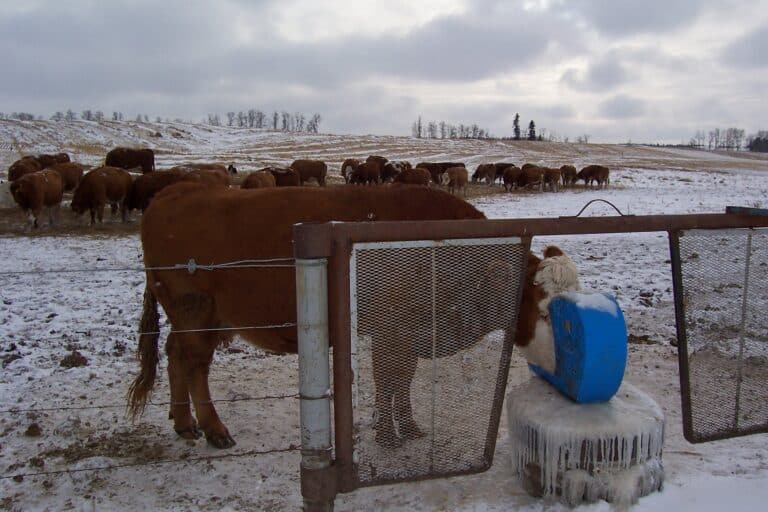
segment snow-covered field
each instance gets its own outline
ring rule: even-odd
[[[297,365],[296,356],[268,356],[239,341],[216,354],[210,380],[217,408],[239,444],[226,452],[176,437],[167,418],[168,385],[162,370],[151,408],[133,425],[124,415],[125,395],[138,367],[133,353],[144,282],[139,239],[132,233],[59,234],[52,228],[34,236],[0,236],[0,481],[0,510],[294,510],[300,507],[298,434]],[[727,204],[768,208],[768,159],[672,149],[590,145],[417,141],[406,138],[323,136],[305,137],[181,125],[148,126],[142,139],[127,123],[107,128],[78,123],[78,134],[2,122],[0,132],[5,141],[12,137],[28,151],[69,150],[81,161],[96,164],[103,148],[118,143],[147,143],[156,148],[162,165],[191,160],[239,160],[246,169],[305,156],[324,158],[336,169],[343,157],[376,152],[394,159],[458,159],[472,167],[481,161],[539,161],[547,163],[607,163],[612,169],[611,188],[600,191],[577,189],[541,194],[494,194],[470,199],[490,218],[546,217],[576,214],[590,199],[608,199],[626,214],[722,212]],[[675,336],[669,249],[666,233],[535,238],[534,251],[556,242],[577,261],[585,287],[614,294],[622,306],[633,341],[626,378],[658,401],[667,416],[664,461],[667,477],[664,492],[641,499],[634,510],[757,510],[768,500],[768,436],[759,435],[698,445],[687,444],[682,435],[676,348],[670,345]],[[502,420],[493,468],[480,475],[364,489],[337,496],[336,510],[560,510],[561,505],[528,497],[512,476],[506,425]],[[528,378],[528,371],[519,356],[514,356],[509,389]],[[613,214],[605,204],[595,204],[585,215]],[[3,153],[3,169],[18,156]],[[608,510],[604,502],[578,510]]]

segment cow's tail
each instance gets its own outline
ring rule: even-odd
[[[159,359],[158,345],[159,333],[159,318],[157,306],[157,300],[147,284],[144,295],[142,315],[139,326],[139,337],[138,356],[140,363],[140,372],[130,387],[128,393],[128,414],[133,420],[142,415],[154,385],[157,373],[157,366]]]

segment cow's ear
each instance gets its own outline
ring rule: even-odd
[[[564,253],[559,247],[553,245],[549,246],[548,246],[544,249],[543,254],[544,258],[548,258],[556,256],[560,256],[564,255]]]

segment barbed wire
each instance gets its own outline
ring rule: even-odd
[[[175,464],[187,462],[207,462],[232,458],[238,458],[250,456],[261,456],[279,453],[287,453],[301,450],[300,446],[296,444],[291,444],[286,448],[279,448],[267,450],[251,450],[241,453],[183,458],[185,459],[164,459],[153,461],[119,464],[107,466],[98,466],[86,468],[47,471],[0,476],[0,480],[12,479],[17,480],[29,477],[44,476],[79,473],[90,471],[104,471],[136,467],[161,465],[168,464]]]
[[[254,260],[242,260],[208,265],[196,263],[192,258],[186,263],[167,266],[145,267],[104,267],[69,269],[65,268],[55,269],[39,269],[19,271],[0,271],[0,276],[26,275],[31,274],[72,273],[115,272],[129,271],[134,272],[181,270],[186,270],[190,273],[200,270],[208,271],[250,268],[291,268],[295,267],[294,258],[272,258],[274,259]]]
[[[290,395],[270,395],[258,397],[243,397],[228,399],[216,399],[199,402],[194,401],[172,402],[149,402],[145,405],[156,407],[166,407],[176,405],[204,405],[218,403],[227,403],[285,399],[299,399],[299,393],[295,393]],[[81,406],[70,406],[43,408],[25,408],[13,407],[6,409],[0,409],[0,414],[13,414],[33,412],[47,412],[77,410],[94,410],[109,409],[126,408],[127,404],[116,405],[107,404],[103,405]]]

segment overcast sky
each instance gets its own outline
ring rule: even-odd
[[[130,0],[3,0],[0,4],[0,46],[4,60],[0,82],[0,112],[26,111],[47,117],[59,109],[121,111],[131,120],[137,113],[198,121],[210,113],[254,109],[322,114],[322,132],[408,135],[414,119],[477,123],[497,136],[510,135],[516,111],[525,127],[532,118],[538,127],[563,138],[589,134],[594,142],[685,142],[698,131],[735,126],[751,133],[768,127],[768,0],[386,0]]]

